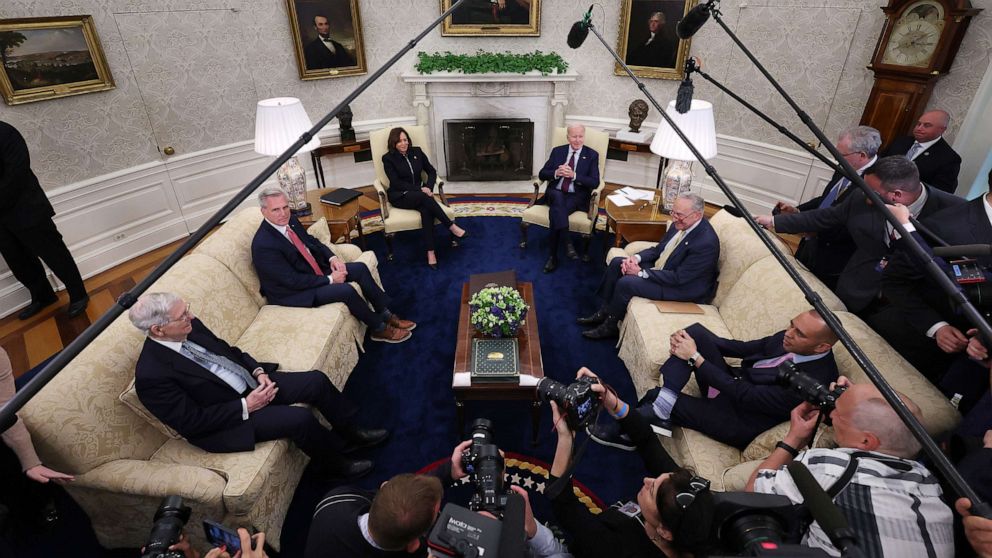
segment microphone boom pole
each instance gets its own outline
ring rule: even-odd
[[[807,300],[818,312],[843,345],[918,440],[926,453],[938,466],[958,494],[971,500],[973,514],[992,518],[992,508],[981,500],[942,453],[916,418],[911,413],[857,343],[847,332],[837,317],[824,303],[820,295],[814,291],[775,245],[711,164],[707,162],[658,102],[605,39],[593,23],[588,27],[624,70],[696,158],[723,193],[741,212],[746,222],[803,293]],[[868,187],[832,144],[790,98],[789,103],[800,113],[800,117],[808,125],[827,148],[859,186],[907,241],[906,244],[916,251],[917,258],[929,260],[928,271],[945,281],[941,284],[947,292],[954,292],[952,299],[967,305],[966,312],[984,326],[978,329],[992,339],[992,330],[975,309],[953,285],[921,247],[913,241],[899,222],[884,205],[880,197]],[[723,23],[716,6],[710,6],[713,16],[784,97],[789,97],[746,48]]]
[[[60,352],[0,409],[0,432],[5,431],[16,422],[16,413],[72,360],[121,314],[133,305],[137,298],[201,240],[232,211],[259,187],[271,175],[289,159],[342,110],[369,87],[434,28],[467,0],[457,0],[452,6],[409,42],[304,134],[244,187],[228,202],[204,223],[181,245],[131,290],[120,297],[114,305]]]

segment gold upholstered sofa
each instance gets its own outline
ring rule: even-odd
[[[669,356],[669,337],[675,331],[698,322],[721,337],[745,340],[763,337],[786,328],[793,316],[811,308],[800,290],[745,221],[721,210],[709,220],[720,238],[719,283],[714,300],[708,305],[700,305],[704,314],[661,313],[652,302],[642,298],[633,298],[621,327],[619,354],[629,371],[639,397],[660,383],[659,367]],[[939,435],[953,428],[961,417],[943,395],[860,319],[846,310],[842,302],[815,277],[793,258],[787,255],[806,281],[820,294],[826,306],[833,311],[853,338],[894,388],[908,395],[924,410],[923,424],[931,435]],[[675,428],[672,437],[658,437],[677,462],[710,479],[715,489],[739,490],[760,461],[769,454],[789,429],[787,421],[761,434],[743,452],[685,428]],[[847,350],[838,343],[834,349],[839,371],[857,382],[869,381]],[[606,259],[636,253],[653,245],[647,242],[634,242],[622,249],[612,248]],[[825,447],[832,443],[830,428],[824,428],[814,444]],[[690,380],[683,392],[698,396],[698,386]],[[785,247],[775,236],[766,232],[781,247]]]
[[[254,526],[266,532],[266,540],[278,549],[283,520],[308,457],[285,440],[260,443],[250,453],[210,454],[188,444],[151,416],[141,405],[133,390],[134,367],[145,337],[129,323],[126,314],[119,317],[46,386],[20,413],[30,430],[41,458],[53,468],[75,474],[76,480],[65,488],[88,514],[100,543],[106,547],[138,547],[146,542],[154,514],[164,495],[181,495],[193,513],[186,532],[195,542],[202,539],[201,520],[210,518],[232,526]],[[265,304],[251,261],[250,244],[262,218],[256,207],[239,211],[157,281],[150,291],[173,291],[190,302],[192,311],[223,339],[242,348],[261,361],[278,362],[282,370],[321,370],[341,389],[357,362],[365,328],[341,303],[315,308],[289,308]],[[309,229],[343,260],[364,262],[379,282],[376,255],[349,244],[332,245],[326,223],[322,218]]]

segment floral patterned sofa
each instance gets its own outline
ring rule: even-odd
[[[621,327],[619,355],[628,368],[639,397],[660,383],[659,367],[669,356],[669,336],[675,331],[698,322],[722,337],[753,340],[787,328],[790,318],[812,307],[778,262],[745,221],[721,211],[709,218],[721,241],[719,286],[711,305],[701,305],[704,314],[661,313],[652,302],[642,298],[633,298]],[[942,394],[854,314],[848,313],[840,300],[791,256],[787,256],[804,278],[822,298],[825,305],[835,313],[856,342],[894,387],[914,400],[924,411],[923,424],[933,436],[952,430],[961,417]],[[672,437],[660,437],[663,445],[679,463],[710,479],[715,489],[741,490],[749,475],[787,431],[787,421],[760,435],[743,452],[686,428],[675,428]],[[869,381],[847,350],[838,343],[834,349],[840,373],[860,383]],[[611,249],[606,259],[636,253],[650,246],[648,242],[634,242],[622,249]],[[833,441],[828,428],[823,428],[815,445],[828,445]],[[698,387],[690,380],[683,392],[699,396]],[[787,253],[791,253],[777,238],[768,234]]]
[[[193,511],[186,533],[196,541],[202,538],[201,521],[207,517],[231,526],[254,526],[266,532],[266,540],[279,549],[282,523],[308,457],[285,441],[261,442],[252,453],[211,454],[195,448],[169,430],[142,407],[133,390],[134,365],[145,339],[123,314],[27,404],[20,414],[27,423],[41,458],[56,469],[76,474],[76,480],[65,488],[88,514],[100,543],[107,548],[142,546],[146,541],[156,509],[165,495],[180,495]],[[190,302],[193,312],[221,337],[263,361],[278,362],[283,370],[321,370],[341,389],[357,362],[365,328],[341,303],[312,309],[270,306],[259,293],[259,284],[251,263],[250,244],[262,218],[257,208],[247,208],[233,215],[230,220],[170,269],[149,291],[174,291]],[[344,260],[365,262],[379,282],[376,255],[349,244],[333,246],[325,220],[321,219],[309,229]]]

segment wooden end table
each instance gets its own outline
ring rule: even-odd
[[[470,400],[527,401],[531,402],[532,435],[532,444],[537,446],[541,403],[534,385],[522,386],[517,383],[477,383],[467,386],[455,386],[453,377],[453,389],[455,400],[459,432],[464,436],[464,402]],[[518,335],[519,369],[521,375],[531,376],[539,381],[544,375],[538,331],[537,316],[532,282],[518,282],[516,287],[530,308],[524,326]],[[453,369],[454,374],[471,372],[472,338],[481,337],[470,324],[469,294],[469,283],[464,283],[462,290],[455,357]]]
[[[343,235],[346,243],[350,242],[352,230],[357,230],[360,247],[365,251],[366,245],[360,216],[361,208],[360,202],[362,195],[341,206],[337,206],[321,203],[320,197],[337,189],[335,188],[324,188],[316,190],[308,190],[306,198],[311,205],[313,214],[307,218],[308,223],[301,219],[304,226],[308,226],[323,216],[327,221],[333,240]]]
[[[611,227],[615,234],[614,247],[621,247],[624,239],[630,242],[637,240],[644,240],[657,241],[661,239],[670,221],[671,217],[660,209],[661,190],[647,190],[655,193],[655,202],[638,201],[631,205],[622,207],[616,206],[607,196],[606,203],[606,231],[608,235]]]

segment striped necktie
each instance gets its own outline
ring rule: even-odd
[[[918,142],[914,142],[914,143],[906,154],[906,158],[913,161],[916,157],[923,149],[922,145]]]
[[[191,341],[187,340],[182,342],[182,351],[185,356],[216,375],[241,394],[247,388],[255,389],[259,383],[244,367],[221,355],[218,355]]]

